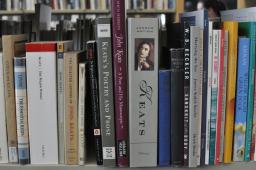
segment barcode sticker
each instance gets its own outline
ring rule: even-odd
[[[115,147],[103,147],[103,159],[115,159]]]

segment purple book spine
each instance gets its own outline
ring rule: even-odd
[[[114,79],[114,86],[115,108],[116,132],[117,166],[122,167],[126,167],[129,165],[128,144],[128,103],[127,96],[128,98],[127,89],[127,65],[126,67],[127,62],[126,45],[125,22],[126,24],[125,17],[125,1],[121,0],[112,0],[112,26],[113,48],[113,57]]]

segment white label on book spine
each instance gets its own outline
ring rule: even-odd
[[[12,163],[17,163],[18,161],[18,154],[17,156],[18,152],[17,154],[17,148],[15,147],[9,147],[9,162]]]
[[[115,159],[115,147],[103,147],[103,159]]]
[[[98,37],[101,38],[106,38],[111,36],[111,33],[110,24],[99,24],[98,27],[97,31],[98,33]]]

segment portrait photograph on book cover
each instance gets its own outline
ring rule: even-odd
[[[135,41],[135,70],[138,71],[153,71],[154,69],[154,39],[152,38],[136,38]]]

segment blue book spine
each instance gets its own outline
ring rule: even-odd
[[[19,163],[22,164],[28,164],[30,159],[29,152],[29,145],[28,124],[28,118],[27,99],[27,95],[26,74],[26,61],[25,57],[15,57],[14,60],[14,73],[15,87],[16,107],[16,113],[17,131],[18,149],[18,153]]]
[[[234,134],[234,138],[233,157],[233,161],[242,161],[244,160],[245,152],[245,146],[246,124],[246,119],[248,108],[247,106],[248,102],[248,89],[249,67],[249,52],[250,40],[251,39],[242,37],[243,38],[239,38],[238,57],[238,63],[237,80],[236,101],[235,119]]]
[[[170,165],[170,161],[171,159],[170,157],[171,153],[170,144],[171,146],[170,139],[170,125],[171,121],[170,116],[170,107],[171,109],[170,102],[171,104],[170,97],[171,99],[170,90],[170,77],[171,73],[170,70],[160,70],[159,73],[159,124],[159,129],[158,127],[159,133],[158,131],[159,137],[158,142],[159,146],[158,153],[158,162],[159,166],[166,166]]]

